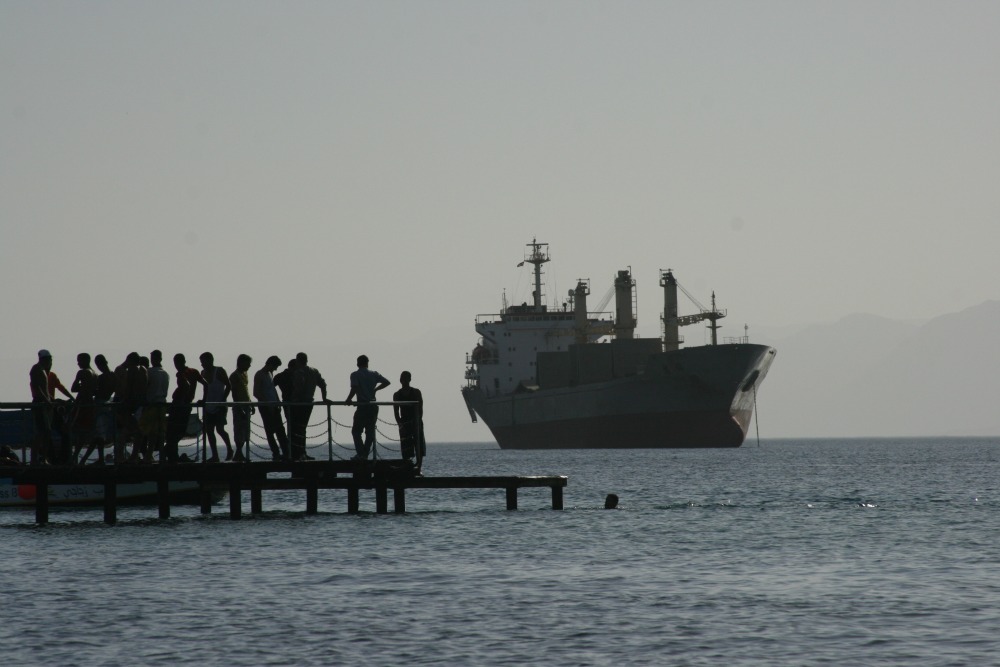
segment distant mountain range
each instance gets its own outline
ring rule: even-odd
[[[981,435],[1000,435],[1000,301],[991,301],[923,322],[902,322],[872,315],[851,315],[833,323],[810,326],[790,335],[753,341],[775,345],[779,354],[757,398],[761,437],[814,437]]]

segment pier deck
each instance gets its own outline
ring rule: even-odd
[[[53,485],[100,485],[104,487],[104,521],[110,524],[116,523],[118,502],[116,491],[117,484],[156,483],[158,512],[161,519],[169,519],[171,503],[168,487],[170,482],[195,482],[199,485],[202,513],[211,513],[213,495],[222,490],[228,492],[230,517],[237,520],[242,514],[242,491],[250,490],[250,512],[255,514],[263,511],[262,491],[296,489],[306,491],[306,513],[316,513],[318,509],[318,490],[323,489],[342,489],[347,491],[347,512],[359,513],[359,491],[375,490],[377,513],[388,513],[388,491],[393,490],[394,512],[405,512],[405,497],[407,489],[504,489],[507,509],[517,510],[518,489],[550,487],[553,510],[563,510],[563,491],[568,481],[566,476],[417,476],[410,462],[398,460],[378,460],[359,464],[351,461],[332,461],[157,464],[153,465],[63,466],[0,466],[0,478],[9,479],[15,484],[30,484],[36,487],[35,513],[37,524],[46,524],[49,518],[48,486]]]

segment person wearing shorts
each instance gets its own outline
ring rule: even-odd
[[[205,462],[212,463],[219,462],[216,434],[221,437],[227,449],[226,461],[232,460],[234,453],[230,439],[225,429],[227,422],[227,411],[225,406],[216,404],[226,402],[232,390],[229,378],[223,368],[214,365],[214,356],[208,351],[199,356],[203,369],[201,375],[205,383],[204,396],[204,432],[209,445],[212,451],[212,456]]]
[[[249,461],[250,451],[249,443],[250,437],[250,422],[253,409],[252,405],[234,405],[232,409],[234,422],[233,429],[233,437],[236,450],[234,461]],[[232,396],[233,402],[249,403],[251,399],[249,392],[249,382],[248,371],[253,359],[247,354],[239,354],[237,361],[237,368],[229,377],[232,390]]]
[[[154,451],[161,451],[165,440],[167,405],[166,401],[169,384],[169,374],[162,366],[162,352],[157,349],[150,353],[151,366],[148,371],[146,400],[139,421],[139,428],[145,443],[142,454],[144,463],[153,463],[152,455]]]

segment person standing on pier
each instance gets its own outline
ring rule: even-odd
[[[281,359],[276,356],[270,356],[264,366],[254,374],[253,395],[257,401],[260,415],[271,452],[273,461],[290,460],[289,444],[278,404],[279,400],[274,380],[274,373],[281,365]]]
[[[198,385],[207,385],[198,370],[186,366],[186,356],[179,353],[174,355],[174,364],[177,371],[176,375],[177,385],[172,395],[167,426],[166,439],[163,459],[168,462],[176,463],[178,459],[178,446],[180,441],[186,434]]]
[[[52,442],[51,430],[52,426],[52,400],[48,384],[48,372],[52,366],[52,356],[48,350],[43,349],[38,352],[38,362],[31,367],[29,374],[30,386],[33,404],[32,409],[35,431],[36,442],[32,450],[31,465],[49,465],[48,457]]]
[[[53,442],[48,455],[50,463],[62,465],[69,463],[72,452],[72,435],[70,429],[73,419],[73,410],[63,400],[57,398],[57,392],[61,393],[72,405],[74,400],[73,396],[53,370],[47,371],[49,393],[52,400],[52,428],[59,436],[59,444]]]
[[[72,427],[74,438],[74,445],[70,463],[75,464],[81,451],[85,445],[92,447],[95,440],[96,417],[95,404],[95,398],[98,387],[98,376],[91,366],[91,357],[87,352],[77,354],[78,371],[71,386],[71,390],[76,393],[75,417],[72,421]]]
[[[393,405],[395,419],[398,425],[402,458],[407,459],[416,458],[416,471],[419,472],[426,452],[426,445],[422,418],[423,412],[423,402],[420,390],[410,385],[412,374],[408,371],[403,371],[400,376],[401,388],[393,394],[393,402],[412,401],[417,405]]]
[[[131,412],[131,417],[134,424],[132,431],[133,449],[128,459],[128,463],[138,463],[146,447],[146,438],[140,426],[139,421],[143,409],[147,402],[149,359],[136,353],[136,362],[128,366],[128,402]]]
[[[358,461],[367,460],[369,454],[375,446],[375,438],[378,413],[378,406],[374,404],[377,392],[391,384],[388,380],[376,371],[368,370],[369,360],[366,355],[360,355],[357,359],[358,370],[353,372],[350,376],[350,390],[346,402],[351,403],[352,399],[357,396],[357,407],[353,418],[352,433],[356,450],[356,455],[353,459]],[[361,439],[364,432],[364,440]]]
[[[148,370],[148,377],[145,403],[140,419],[140,429],[143,439],[142,455],[144,463],[153,463],[152,455],[153,451],[160,451],[162,456],[162,450],[165,440],[167,405],[167,396],[169,388],[169,374],[162,366],[162,352],[154,349],[150,354],[151,366]]]
[[[205,462],[212,463],[219,462],[216,433],[221,437],[227,449],[226,461],[232,460],[234,454],[231,442],[224,428],[227,422],[225,406],[209,404],[226,402],[232,390],[229,378],[223,368],[214,366],[214,356],[208,351],[199,356],[203,368],[202,377],[205,383],[204,396],[204,431],[213,455]]]
[[[96,447],[98,451],[98,458],[96,464],[104,465],[104,446],[113,442],[114,436],[114,415],[109,405],[116,388],[116,379],[104,355],[99,354],[94,357],[94,362],[100,372],[97,378],[97,384],[94,396],[95,410],[95,435],[83,456],[79,459],[81,463],[85,463]]]
[[[288,361],[286,369],[273,375],[273,381],[274,385],[280,392],[283,404],[283,409],[290,436],[292,419],[290,403],[294,393],[294,375],[297,359],[294,357]]]
[[[296,363],[293,375],[293,394],[292,399],[295,404],[291,408],[291,414],[289,426],[292,460],[312,460],[306,450],[307,429],[312,410],[316,387],[319,387],[323,401],[328,403],[326,382],[315,368],[308,366],[308,358],[305,352],[299,352],[296,356]]]
[[[236,452],[233,460],[238,462],[249,461],[250,453],[250,424],[253,407],[249,405],[233,406],[232,410],[234,419],[233,436]],[[248,371],[252,362],[252,358],[244,353],[238,356],[236,369],[229,377],[232,390],[232,397],[234,402],[250,402]],[[244,456],[244,445],[247,450]]]
[[[132,369],[141,368],[139,364],[140,356],[137,352],[131,352],[127,356],[125,361],[114,369],[115,383],[115,412],[117,428],[114,440],[114,463],[120,464],[125,462],[125,445],[128,439],[138,437],[138,423],[135,417],[135,413],[139,406],[135,401],[136,395],[132,385],[138,378],[139,372]]]

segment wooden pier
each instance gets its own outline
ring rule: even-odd
[[[116,522],[119,503],[116,492],[117,484],[156,483],[156,502],[159,518],[168,520],[171,510],[170,482],[196,482],[199,488],[201,513],[212,513],[212,499],[222,491],[228,492],[230,517],[237,520],[242,516],[242,491],[250,490],[250,514],[263,512],[263,491],[296,489],[306,491],[306,514],[318,512],[319,489],[341,489],[347,491],[347,512],[360,512],[360,490],[375,490],[376,513],[388,513],[388,492],[392,490],[394,512],[404,513],[407,489],[504,489],[507,510],[517,510],[519,489],[545,487],[551,488],[552,510],[563,510],[563,490],[567,484],[566,476],[417,476],[411,463],[400,460],[379,460],[360,463],[348,461],[257,462],[247,463],[186,463],[180,464],[81,466],[18,466],[0,467],[0,478],[9,478],[15,484],[30,484],[36,487],[35,515],[37,524],[47,524],[50,510],[48,487],[52,485],[99,485],[104,487],[104,521],[110,525]]]

